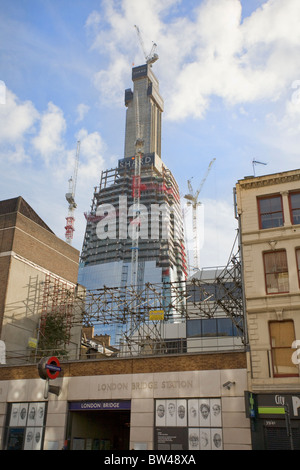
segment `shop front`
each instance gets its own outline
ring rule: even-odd
[[[300,394],[287,393],[265,394],[254,394],[246,391],[246,414],[251,420],[251,430],[253,450],[300,450]]]

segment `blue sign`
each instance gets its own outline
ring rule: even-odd
[[[114,411],[127,410],[131,410],[131,400],[103,400],[99,401],[89,401],[69,402],[69,411],[90,411],[109,410]]]

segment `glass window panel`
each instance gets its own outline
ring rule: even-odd
[[[209,319],[205,320],[202,320],[202,336],[217,336],[217,326],[216,319]]]
[[[281,322],[270,322],[270,336],[272,352],[273,368],[275,375],[298,375],[298,366],[294,365],[292,361],[292,352],[293,354],[292,344],[295,339],[294,325],[293,321],[285,321]]]
[[[270,322],[271,347],[291,347],[293,340],[294,342],[295,336],[294,329],[294,325],[292,321],[286,321],[282,322]]]
[[[260,223],[262,229],[278,227],[283,225],[283,220],[282,203],[281,196],[274,196],[276,197],[265,198],[259,199],[259,203]]]
[[[291,350],[287,349],[275,349],[271,352],[273,353],[274,373],[277,375],[298,375],[298,366],[294,364],[293,363],[291,359],[292,355],[292,354]]]
[[[187,337],[197,337],[201,336],[201,320],[188,320],[187,323]]]
[[[295,194],[291,194],[290,197],[291,205],[292,209],[300,209],[300,193],[293,193]]]
[[[219,318],[221,319],[217,319],[217,322],[218,336],[233,336],[233,324],[230,318]]]
[[[278,273],[277,275],[278,287],[278,291],[281,292],[288,292],[289,290],[289,284],[288,273],[284,272],[285,273]]]
[[[265,276],[266,278],[266,287],[267,293],[289,292],[289,285],[288,272],[286,251],[278,251],[276,252],[264,253]]]
[[[293,209],[292,218],[293,224],[300,224],[300,209],[295,209],[294,211]]]

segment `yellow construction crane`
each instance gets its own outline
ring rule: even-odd
[[[154,62],[158,60],[159,56],[155,52],[157,45],[156,43],[153,43],[151,50],[149,54],[146,53],[142,36],[138,26],[137,25],[133,25],[136,29],[138,36],[142,49],[147,65],[148,64],[151,66]]]
[[[193,233],[193,247],[194,257],[193,262],[194,266],[193,267],[195,270],[200,269],[199,261],[198,248],[198,241],[197,218],[197,207],[202,204],[198,200],[199,195],[206,180],[212,166],[216,158],[213,158],[210,163],[208,167],[207,171],[199,186],[198,190],[194,192],[190,179],[187,183],[188,185],[189,193],[183,197],[188,200],[188,204],[192,206]]]

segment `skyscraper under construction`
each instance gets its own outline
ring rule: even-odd
[[[102,171],[99,186],[95,188],[90,211],[85,214],[87,221],[79,271],[79,282],[91,291],[106,286],[125,288],[134,285],[138,288],[148,282],[155,283],[175,282],[185,280],[187,272],[185,253],[182,215],[178,186],[171,172],[164,164],[161,157],[161,128],[164,103],[159,91],[159,83],[153,72],[151,63],[132,68],[133,89],[125,89],[126,120],[124,158],[120,159],[116,168]]]

